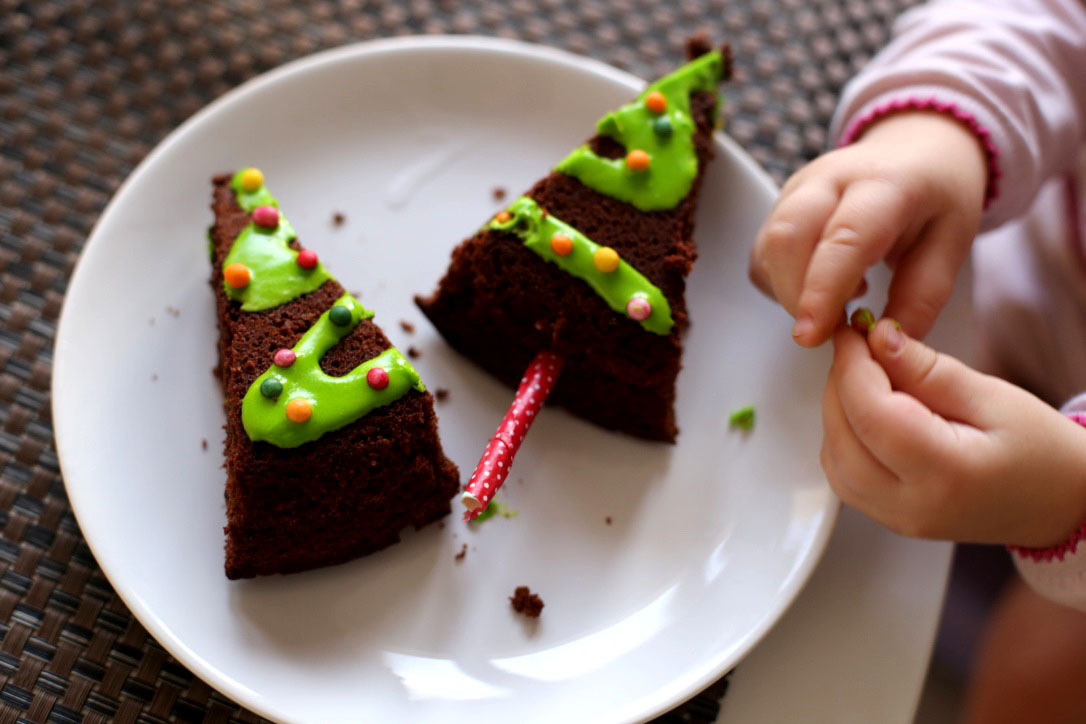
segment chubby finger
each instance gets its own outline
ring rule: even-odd
[[[955,433],[949,423],[908,393],[896,390],[892,385],[890,377],[860,334],[849,328],[840,328],[834,335],[834,360],[831,372],[835,377],[841,406],[852,430],[866,449],[899,478],[910,479],[932,467],[937,467],[952,456]],[[895,329],[893,322],[883,322]],[[877,325],[874,334],[883,328]]]
[[[790,314],[795,315],[797,302],[809,259],[826,223],[838,201],[838,192],[832,185],[824,183],[808,183],[797,188],[786,196],[782,196],[759,232],[752,249],[749,273],[752,282],[762,291],[779,302]]]
[[[796,322],[793,332],[797,342],[805,346],[815,346],[825,341],[832,333],[838,313],[859,286],[867,269],[882,259],[913,223],[905,196],[896,185],[883,180],[863,180],[849,186],[825,226],[822,237],[811,254],[796,307]]]
[[[853,432],[841,406],[835,376],[831,374],[823,395],[822,416],[824,436],[820,456],[820,461],[831,487],[844,502],[881,521],[895,505],[901,482],[866,449]]]
[[[889,290],[885,315],[897,320],[909,335],[921,340],[930,330],[938,315],[952,294],[956,278],[970,246],[971,236],[953,221],[941,220],[913,247],[897,261]]]
[[[893,389],[914,398],[932,412],[948,420],[964,423],[973,427],[983,428],[986,424],[983,414],[984,401],[989,398],[991,379],[949,356],[938,352],[921,342],[910,337],[891,319],[884,318],[878,322],[868,336],[867,342],[873,359],[877,361]]]

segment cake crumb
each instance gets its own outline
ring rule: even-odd
[[[466,543],[463,543],[460,551],[454,556],[454,560],[458,562],[463,560],[466,556],[468,547]]]
[[[208,450],[209,444],[207,439],[206,438],[202,438],[201,442],[201,446],[204,451]]]
[[[444,388],[436,388],[434,392],[436,400],[439,402],[443,402],[446,401],[449,395],[449,391]]]
[[[495,186],[492,190],[492,198],[496,201],[503,201],[507,194],[506,188],[499,186]]]
[[[363,294],[359,291],[351,291],[350,293],[356,300],[361,298]]]
[[[344,213],[338,211],[334,212],[332,217],[333,225],[338,227],[343,225],[346,221],[346,217]]]
[[[176,318],[180,316],[180,310],[172,306],[167,306],[165,309],[168,314]]]
[[[416,359],[421,356],[421,352],[413,346],[409,346],[407,350],[407,355],[413,359]]]
[[[605,521],[606,525],[611,526],[613,521],[611,516],[606,516]]]
[[[410,334],[414,333],[415,329],[414,325],[410,322],[405,320],[401,320],[399,324],[403,331]]]
[[[445,523],[442,519],[442,521],[439,521],[438,525],[439,529],[444,529],[445,527]]]
[[[516,612],[520,613],[529,618],[538,618],[544,606],[544,602],[537,594],[533,594],[527,586],[518,586],[514,592],[514,596],[510,597],[511,605]]]
[[[159,377],[158,377],[157,373],[152,373],[151,377],[151,381],[154,382],[158,381]]]

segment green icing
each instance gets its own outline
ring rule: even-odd
[[[493,500],[482,513],[470,522],[476,524],[480,524],[496,516],[507,518],[512,518],[517,517],[518,513],[510,509],[501,503]]]
[[[693,91],[714,92],[723,75],[724,61],[718,50],[703,55],[648,86],[635,102],[626,105],[602,118],[597,125],[597,134],[614,139],[630,150],[639,149],[648,153],[651,160],[650,169],[634,172],[626,168],[624,159],[607,159],[596,154],[586,145],[575,150],[557,166],[556,170],[576,178],[594,190],[633,205],[644,212],[673,208],[688,194],[698,171],[698,161],[693,141],[696,128],[692,118],[689,95]],[[668,102],[663,114],[653,113],[645,107],[644,98],[653,91],[659,91]],[[660,118],[667,118],[670,124],[662,122]]]
[[[275,229],[265,229],[252,222],[241,231],[223,263],[223,268],[235,263],[243,264],[250,269],[251,280],[247,286],[236,289],[224,283],[225,294],[231,299],[240,302],[243,311],[258,311],[273,308],[318,288],[331,276],[320,262],[312,269],[304,269],[297,264],[298,252],[288,246],[297,236],[287,220],[280,214],[279,222]],[[241,188],[239,171],[230,182],[239,206],[248,212],[259,206],[279,206],[264,185],[251,193]]]
[[[317,439],[325,433],[353,422],[376,408],[390,404],[411,389],[426,391],[416,370],[398,350],[391,348],[360,365],[342,377],[332,377],[321,371],[320,358],[362,320],[373,316],[373,312],[367,310],[348,293],[335,302],[351,312],[351,322],[343,326],[334,325],[327,310],[293,347],[297,360],[289,367],[284,368],[274,365],[253,382],[242,401],[242,421],[248,437],[255,441],[266,441],[281,448],[292,448]],[[299,398],[310,401],[312,412],[310,419],[302,423],[291,422],[285,414],[288,401]],[[374,367],[383,367],[388,374],[388,386],[381,390],[372,389],[366,379],[367,372]],[[261,385],[271,377],[282,383],[282,393],[274,400],[261,395]]]
[[[753,429],[755,421],[755,409],[753,405],[743,407],[733,411],[729,417],[729,425],[730,427],[748,431]]]
[[[587,282],[612,309],[625,315],[628,302],[635,297],[642,297],[651,304],[652,311],[649,317],[639,323],[648,331],[663,335],[668,334],[673,325],[669,304],[661,291],[624,260],[620,260],[618,269],[607,274],[597,269],[593,262],[593,255],[601,247],[579,231],[552,215],[547,213],[530,197],[520,197],[507,209],[512,217],[503,223],[496,219],[490,222],[489,228],[514,233],[521,238],[525,246],[546,260],[554,263],[567,272]],[[557,255],[551,247],[551,239],[557,233],[565,234],[572,240],[572,251],[566,256]]]
[[[270,194],[265,183],[253,191],[246,191],[243,187],[241,181],[242,175],[247,169],[242,169],[235,173],[231,181],[231,187],[235,194],[238,205],[247,213],[260,206],[274,206],[278,209],[278,201]]]

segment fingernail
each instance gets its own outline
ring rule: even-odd
[[[802,337],[807,335],[813,331],[814,327],[813,319],[805,315],[797,319],[793,327],[792,334],[793,338],[798,340]]]
[[[899,323],[895,320],[889,320],[891,323],[885,333],[885,341],[888,351],[895,354],[901,351],[905,346],[907,339]]]

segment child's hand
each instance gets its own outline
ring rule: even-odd
[[[820,459],[833,488],[843,500],[899,533],[919,537],[1043,547],[1061,543],[1086,520],[1086,430],[1020,388],[981,373],[902,334],[890,319],[878,322],[867,339],[847,326],[834,332],[835,355],[823,401],[824,440]]]
[[[792,336],[803,346],[816,346],[830,337],[848,300],[864,291],[864,271],[884,259],[894,270],[885,314],[899,320],[909,333],[922,339],[950,295],[956,275],[978,229],[987,181],[987,167],[983,149],[969,130],[949,117],[932,112],[902,112],[877,121],[857,143],[821,156],[790,178],[754,243],[749,276],[762,291],[778,300],[796,320]]]

